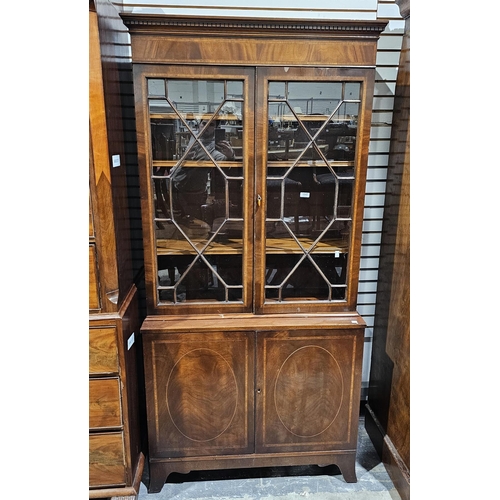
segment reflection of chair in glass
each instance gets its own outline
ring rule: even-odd
[[[169,201],[170,199],[166,179],[162,178],[155,178],[154,181],[155,192],[156,206],[156,217],[170,219],[171,217],[169,205]],[[167,169],[166,167],[162,167],[155,170],[155,175],[162,176],[166,175]],[[163,226],[160,222],[157,222],[157,226],[160,228]]]
[[[202,211],[201,207],[206,203],[207,197],[207,183],[211,169],[202,167],[190,167],[180,166],[173,170],[171,181],[172,185],[172,198],[174,211],[179,211],[181,218],[201,219],[202,215]]]
[[[340,285],[346,285],[347,253],[340,253],[337,257],[333,254],[325,255],[316,255],[312,257],[316,266],[306,257],[289,277],[289,274],[302,257],[298,255],[266,255],[266,285],[281,286],[281,298],[307,296],[313,295],[320,299],[327,299],[331,287],[331,297],[335,300],[345,299],[345,287]],[[279,293],[277,288],[268,288],[266,295],[270,298],[277,298]],[[321,274],[316,267],[321,268]]]
[[[315,261],[321,269],[330,284],[335,285],[346,285],[347,269],[348,253],[340,253],[337,255],[322,255],[315,256]],[[332,299],[345,299],[345,287],[334,287],[332,289]]]
[[[295,233],[299,234],[299,212],[300,192],[302,188],[301,182],[288,178],[282,179],[267,179],[267,208],[266,219],[276,219],[281,218],[281,205],[283,202],[283,217],[293,217]],[[284,182],[284,198],[282,201],[282,188]]]
[[[301,255],[285,254],[276,255],[272,254],[266,255],[266,273],[265,275],[266,285],[278,286],[282,284],[284,290],[288,285],[293,286],[291,283],[284,283],[284,281],[292,269],[298,261]],[[269,289],[267,292],[267,298],[278,298],[278,289]]]
[[[202,205],[202,219],[211,226],[214,233],[218,227],[226,221],[227,216],[237,219],[242,217],[243,189],[242,191],[243,182],[239,178],[242,172],[242,168],[235,168],[227,169],[228,174],[237,179],[226,179],[224,175],[218,168],[213,168],[210,174],[210,195],[206,203]],[[235,237],[242,237],[242,226],[240,221],[235,224],[227,221],[221,234],[228,235],[233,232]],[[228,198],[226,201],[226,189],[228,189]]]
[[[322,135],[325,139],[328,145],[326,155],[327,159],[331,159],[337,161],[350,161],[354,160],[355,148],[355,139],[357,131],[355,127],[351,127],[344,123],[330,123]]]
[[[317,232],[321,230],[321,222],[325,219],[328,223],[334,215],[334,206],[336,183],[335,176],[330,172],[320,173],[318,174],[314,168],[313,175],[313,179],[316,185],[315,194],[312,204],[314,219],[314,228]],[[352,200],[352,180],[339,177],[338,181],[337,217],[350,217]],[[333,227],[331,228],[340,230],[343,226],[341,227]],[[343,173],[347,175],[348,171]]]
[[[300,154],[307,146],[311,140],[311,139],[302,126],[299,126],[296,131],[294,137],[294,148],[298,149]],[[323,121],[306,121],[301,124],[305,126],[311,137],[314,137],[319,129],[324,123]],[[321,158],[313,144],[312,143],[311,145],[301,158],[304,160],[317,160]],[[321,134],[321,137],[317,137],[314,144],[325,153],[327,150],[327,144]]]
[[[189,255],[179,256],[158,256],[158,271],[167,270],[168,274],[168,282],[162,283],[172,287],[176,286],[179,301],[182,294],[187,299],[201,299],[210,297],[213,280],[212,273],[208,266],[197,256],[193,255]],[[160,296],[162,300],[173,300],[173,291],[166,290],[162,292]],[[160,283],[162,280],[159,273]]]

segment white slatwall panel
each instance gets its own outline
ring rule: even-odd
[[[388,162],[395,90],[404,26],[395,0],[316,0],[313,5],[307,5],[301,0],[206,0],[202,3],[198,0],[178,0],[174,3],[163,0],[125,0],[116,2],[118,8],[128,12],[133,12],[201,16],[220,15],[248,17],[297,18],[318,18],[344,20],[388,20],[388,25],[378,41],[375,89],[369,153],[361,254],[361,263],[357,310],[363,317],[367,324],[362,377],[363,384],[362,399],[366,398],[369,377],[378,274],[380,247]]]
[[[377,11],[377,18],[390,21],[379,39],[377,50],[375,87],[369,152],[360,266],[360,278],[357,310],[363,317],[367,324],[363,362],[362,387],[362,399],[366,399],[370,372],[374,317],[375,313],[379,260],[388,165],[395,90],[398,71],[399,57],[404,29],[404,22],[401,18],[397,4],[392,0],[379,0]]]
[[[306,3],[302,0],[252,0],[206,0],[202,2],[198,0],[179,0],[172,2],[157,0],[123,0],[123,4],[125,12],[160,14],[187,15],[254,17],[261,18],[270,17],[274,18],[331,19],[360,20],[377,19],[377,0],[316,0],[313,5]]]

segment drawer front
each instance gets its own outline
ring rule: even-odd
[[[105,328],[91,328],[89,331],[89,374],[95,374],[118,373],[118,354],[116,336],[116,329],[113,327]]]
[[[117,427],[121,426],[122,422],[120,390],[118,377],[108,379],[91,379],[89,382],[89,428]]]
[[[93,434],[89,436],[89,487],[118,486],[123,486],[126,482],[126,472],[124,452],[123,434],[120,432],[112,433]]]
[[[99,288],[98,283],[99,283],[98,276],[97,268],[96,249],[94,245],[90,244],[89,247],[89,310],[95,310],[100,308]]]

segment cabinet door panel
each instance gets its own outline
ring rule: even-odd
[[[254,69],[200,67],[178,68],[146,66],[136,80],[136,93],[146,96],[147,107],[138,110],[138,128],[149,146],[139,152],[141,187],[144,194],[143,217],[146,268],[153,271],[145,275],[150,311],[171,313],[216,311],[242,312],[251,310],[252,238],[254,131]]]
[[[149,442],[152,455],[156,457],[171,457],[245,453],[253,450],[253,364],[254,334],[232,332],[228,334],[221,333],[201,334],[164,334],[150,342],[146,339],[145,345],[147,392],[147,401],[150,418],[148,423],[150,436]]]
[[[357,292],[358,244],[361,232],[367,157],[365,151],[370,132],[369,95],[371,84],[366,70],[342,71],[331,68],[258,68],[256,95],[258,113],[256,119],[257,154],[256,159],[256,190],[261,199],[256,214],[256,311],[265,313],[331,311],[335,309],[354,308]]]
[[[257,452],[311,451],[325,449],[340,449],[347,446],[355,445],[357,437],[357,422],[362,361],[363,330],[331,330],[323,331],[309,330],[298,332],[278,332],[260,333],[258,337],[257,400]]]

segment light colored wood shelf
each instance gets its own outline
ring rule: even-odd
[[[186,120],[209,120],[214,116],[213,113],[199,113],[187,112],[187,113],[179,111],[179,114]],[[174,112],[167,112],[163,113],[159,112],[149,114],[151,119],[161,119],[180,120],[179,115]],[[213,119],[216,121],[242,121],[242,117],[238,117],[237,115],[218,115]]]
[[[192,246],[186,240],[166,239],[157,239],[157,255],[193,255],[196,253]],[[228,238],[221,242],[213,242],[203,251],[204,255],[237,255],[243,253],[243,244],[241,239],[232,239]],[[266,241],[266,254],[272,255],[289,254],[296,254],[301,255],[303,251],[294,240],[289,238],[285,239],[277,238],[268,238]],[[333,254],[337,252],[344,253],[348,253],[348,243],[338,240],[327,239],[319,242],[314,249],[313,254]],[[192,238],[191,241],[200,252],[208,241],[206,239]],[[305,249],[309,250],[314,241],[309,238],[298,238]]]

